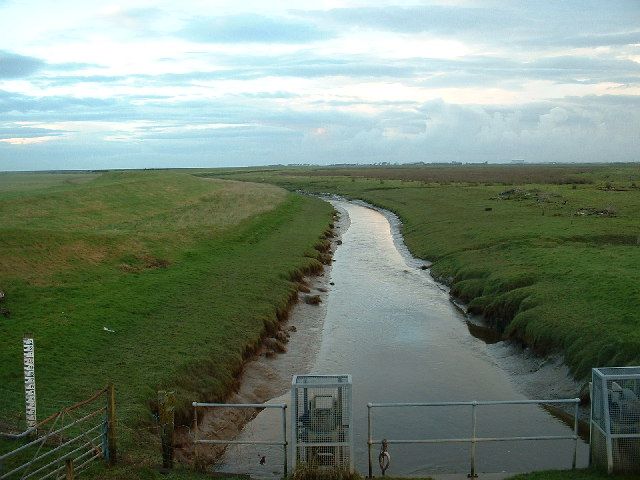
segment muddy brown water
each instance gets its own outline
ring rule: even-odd
[[[471,334],[465,315],[450,302],[447,289],[433,280],[428,271],[420,268],[425,263],[411,257],[403,243],[393,218],[359,204],[335,199],[330,201],[341,213],[341,244],[335,251],[333,267],[320,281],[327,289],[322,306],[294,312],[292,322],[307,330],[292,338],[288,353],[272,359],[260,359],[258,369],[269,368],[282,395],[272,399],[269,403],[287,403],[290,397],[284,386],[292,373],[352,374],[353,384],[356,469],[364,475],[367,471],[367,402],[422,402],[525,399],[570,392],[574,386],[567,378],[564,391],[551,375],[527,382],[521,380],[537,371],[505,342],[486,341]],[[374,438],[404,439],[469,437],[471,429],[470,407],[434,407],[430,408],[393,408],[374,411]],[[479,472],[526,472],[534,470],[570,468],[574,442],[569,440],[480,443],[477,447],[476,468]],[[540,406],[479,406],[477,434],[482,437],[550,435],[571,435],[571,429]],[[386,475],[414,476],[438,473],[461,473],[469,471],[469,444],[449,444],[445,445],[390,445],[391,466]],[[282,475],[282,447],[252,446],[230,446],[216,467],[218,471],[245,473],[257,478],[273,478]],[[266,409],[245,426],[236,440],[278,440],[281,435],[280,411]],[[579,440],[577,466],[587,466],[588,446]],[[560,379],[566,372],[557,365],[550,367]],[[376,463],[378,446],[374,451],[374,474],[380,475]]]

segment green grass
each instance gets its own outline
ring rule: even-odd
[[[11,181],[15,174],[0,175],[0,289],[7,294],[3,306],[12,312],[9,318],[0,316],[0,429],[24,427],[21,340],[23,333],[34,332],[36,344],[36,374],[39,418],[84,398],[110,381],[116,384],[121,451],[125,459],[137,462],[159,457],[155,436],[146,428],[154,423],[150,407],[158,389],[174,389],[178,396],[177,424],[189,422],[191,400],[222,400],[233,385],[244,360],[285,314],[296,293],[295,276],[320,268],[315,245],[331,220],[332,208],[323,201],[290,193],[273,186],[197,178],[185,173],[157,172],[122,172],[80,177],[70,184],[55,175],[31,176],[28,187],[18,189]]]
[[[248,480],[247,476],[239,476],[219,474],[214,475],[198,472],[176,465],[174,469],[168,472],[152,467],[124,465],[120,464],[110,468],[101,468],[98,465],[85,473],[83,472],[79,478],[93,477],[102,480],[210,480],[214,478],[218,480]]]
[[[544,471],[518,475],[511,477],[507,480],[606,480],[610,479],[629,480],[634,480],[640,478],[640,475],[606,475],[608,474],[595,470],[585,469],[583,470],[549,471]]]
[[[545,166],[442,166],[383,168],[293,168],[252,171],[230,170],[208,173],[225,177],[274,183],[290,189],[335,193],[364,200],[395,212],[402,218],[405,241],[414,255],[433,262],[432,274],[450,285],[453,293],[468,302],[472,311],[483,314],[508,337],[522,340],[542,353],[552,350],[563,352],[566,362],[578,378],[585,379],[593,366],[640,364],[640,313],[640,169],[637,163],[625,165]],[[541,183],[522,183],[532,178]],[[500,194],[515,188],[519,190],[510,194]]]

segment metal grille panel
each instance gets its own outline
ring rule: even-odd
[[[292,378],[292,465],[302,464],[315,468],[329,468],[353,471],[352,387],[350,375],[299,375]]]
[[[592,443],[591,452],[594,465],[606,468],[609,473],[623,473],[640,472],[640,367],[610,367],[606,368],[593,369],[592,378],[592,410],[591,415]]]

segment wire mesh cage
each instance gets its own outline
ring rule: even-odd
[[[292,436],[292,466],[295,470],[296,465],[303,465],[314,468],[327,468],[353,471],[352,381],[350,375],[297,375],[292,378],[292,398]]]
[[[591,458],[594,466],[605,469],[610,473],[640,473],[640,367],[608,367],[606,368],[593,368],[592,373],[591,432]]]

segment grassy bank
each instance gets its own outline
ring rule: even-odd
[[[404,239],[414,255],[433,262],[432,274],[451,285],[453,293],[468,303],[471,311],[483,314],[508,337],[521,340],[541,351],[559,350],[577,377],[586,378],[592,366],[639,364],[640,360],[640,239],[640,167],[633,165],[570,166],[429,166],[314,169],[310,168],[267,169],[248,171],[216,171],[212,175],[278,184],[287,188],[319,192],[330,192],[361,199],[393,211],[402,218]]]
[[[153,424],[149,406],[157,389],[168,388],[178,391],[177,424],[188,421],[191,400],[221,400],[232,388],[244,358],[258,346],[264,333],[275,328],[279,318],[285,316],[298,284],[292,280],[304,272],[316,271],[321,267],[315,246],[331,220],[332,209],[328,204],[272,186],[198,178],[185,173],[155,172],[133,172],[78,175],[1,174],[0,184],[0,289],[7,294],[2,306],[11,312],[0,320],[0,429],[24,429],[21,341],[24,332],[35,334],[39,418],[87,396],[110,381],[116,383],[121,449],[126,459],[143,460],[149,455],[160,457],[152,431],[143,428]]]

